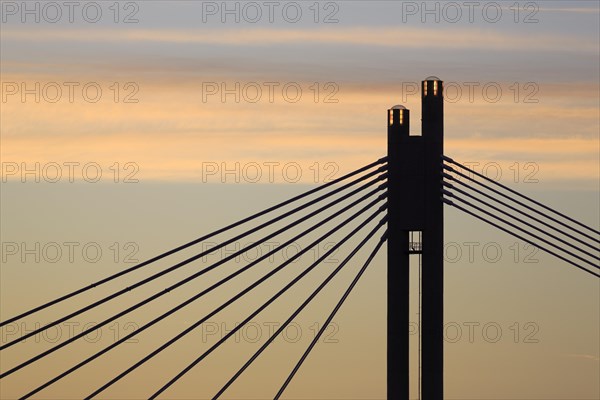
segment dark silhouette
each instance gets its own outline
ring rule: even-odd
[[[70,338],[2,373],[0,380],[74,342],[115,320],[159,298],[267,241],[307,221],[312,223],[300,233],[130,333],[25,394],[22,399],[28,398],[57,382],[262,262],[293,243],[331,222],[335,225],[307,246],[156,349],[86,397],[96,396],[265,282],[319,244],[353,222],[358,224],[355,228],[216,343],[158,389],[150,398],[155,398],[182,377],[331,255],[369,226],[370,230],[337,267],[300,305],[285,322],[224,385],[214,398],[218,398],[248,368],[285,328],[345,266],[355,259],[360,249],[368,245],[387,223],[387,229],[372,247],[371,252],[307,349],[295,365],[274,397],[279,399],[386,240],[388,260],[388,354],[387,387],[389,400],[403,400],[409,398],[409,255],[419,256],[420,279],[419,390],[424,400],[441,400],[443,396],[443,288],[444,276],[443,253],[443,204],[447,204],[544,251],[596,277],[600,275],[589,267],[599,269],[600,232],[560,212],[468,168],[443,154],[443,81],[431,76],[422,83],[422,135],[410,135],[410,111],[401,106],[395,106],[387,111],[388,155],[353,172],[131,267],[1,322],[1,327],[51,307],[190,247],[300,201],[299,205],[255,226],[248,226],[244,232],[221,242],[217,246],[188,258],[49,323],[1,346],[0,350],[4,350],[50,328],[117,298],[234,242],[289,218],[291,222],[236,252],[204,268]],[[312,206],[320,207],[304,215],[300,213]],[[326,188],[330,190],[311,199]]]

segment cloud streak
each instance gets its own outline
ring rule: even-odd
[[[245,46],[293,45],[340,45],[373,46],[414,49],[444,49],[518,51],[562,51],[592,53],[599,51],[597,45],[591,41],[582,41],[579,37],[563,35],[502,33],[495,31],[481,29],[477,32],[465,29],[451,29],[437,30],[407,27],[357,27],[353,28],[323,29],[218,29],[211,30],[139,29],[102,30],[52,29],[25,30],[7,29],[3,31],[4,39],[19,41],[62,41],[66,42],[165,43]]]

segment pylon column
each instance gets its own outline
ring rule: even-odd
[[[436,77],[428,77],[422,84],[422,134],[424,141],[424,224],[422,235],[422,285],[421,329],[422,395],[423,400],[443,400],[443,389],[444,339],[443,335],[444,313],[444,270],[443,257],[444,225],[443,203],[441,199],[441,162],[443,153],[444,131],[443,82]]]
[[[409,400],[409,265],[408,242],[408,232],[404,227],[404,210],[406,198],[403,186],[405,142],[409,136],[410,111],[401,106],[395,106],[388,110],[387,120],[388,134],[388,229],[387,251],[388,253],[387,288],[388,303],[387,316],[387,400]]]

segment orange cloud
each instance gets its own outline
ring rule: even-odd
[[[592,42],[583,41],[574,36],[538,34],[528,35],[500,33],[488,30],[481,30],[475,34],[472,29],[430,30],[432,29],[405,27],[354,27],[356,28],[316,29],[265,29],[191,30],[163,29],[79,30],[73,29],[17,30],[7,29],[3,31],[3,39],[8,40],[36,40],[95,42],[137,42],[194,43],[228,45],[256,45],[260,46],[280,44],[304,44],[311,43],[337,45],[341,44],[425,49],[430,48],[458,49],[521,50],[553,51],[559,49],[597,53],[597,46]]]

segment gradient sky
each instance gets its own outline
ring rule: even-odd
[[[66,86],[58,103],[35,103],[31,94],[23,105],[18,94],[7,96],[2,106],[3,160],[59,162],[73,156],[77,159],[137,161],[145,179],[192,180],[201,177],[202,161],[338,161],[350,168],[380,155],[384,138],[380,133],[385,109],[400,102],[418,112],[420,95],[410,91],[412,84],[433,73],[450,84],[447,95],[457,99],[447,105],[448,152],[463,160],[503,162],[528,161],[540,163],[540,173],[548,180],[563,179],[597,182],[598,176],[598,7],[596,2],[536,2],[537,11],[521,3],[518,16],[507,2],[502,8],[502,16],[497,23],[488,22],[496,8],[474,7],[472,24],[466,7],[457,23],[451,23],[451,10],[439,5],[441,22],[435,23],[435,15],[408,14],[407,2],[342,2],[320,14],[335,12],[338,23],[314,23],[310,3],[303,2],[303,16],[298,23],[287,23],[279,11],[270,24],[266,14],[255,24],[231,16],[222,24],[220,14],[203,16],[203,2],[150,2],[140,2],[136,23],[113,23],[114,15],[105,1],[102,19],[97,24],[88,23],[75,11],[73,23],[68,23],[67,12],[58,23],[33,23],[33,15],[23,24],[19,15],[6,15],[2,28],[2,81],[44,85],[50,82],[98,83],[104,92],[98,103],[86,103],[76,88],[74,104],[69,103]],[[218,93],[203,100],[203,84],[226,82],[229,88],[254,82],[264,89],[257,103],[237,102],[231,94],[223,104]],[[110,86],[116,82],[121,86],[120,100],[134,89],[122,87],[129,81],[137,85],[136,103],[114,103]],[[279,89],[290,82],[301,86],[303,97],[294,104],[287,103]],[[279,83],[272,104],[264,82]],[[323,88],[329,82],[336,84],[335,103],[323,103],[334,87]],[[496,103],[486,102],[485,96],[494,99],[498,84],[503,92]],[[317,104],[311,86],[317,81],[320,91]],[[473,85],[473,97],[469,99],[469,85]],[[247,97],[254,98],[255,92],[250,88]]]
[[[600,223],[600,9],[597,1],[478,2],[470,22],[468,7],[460,1],[462,16],[457,22],[447,2],[438,3],[440,19],[421,13],[422,2],[362,1],[320,2],[316,24],[313,1],[297,1],[303,15],[297,23],[286,21],[281,10],[288,2],[280,2],[270,23],[265,6],[257,23],[228,16],[202,14],[223,2],[179,1],[120,2],[117,24],[112,1],[98,1],[103,14],[97,23],[86,22],[78,7],[71,23],[66,13],[54,24],[52,9],[36,23],[30,14],[21,22],[22,2],[1,1],[0,60],[1,210],[3,243],[98,242],[107,254],[112,243],[136,243],[142,260],[299,192],[384,156],[386,141],[386,109],[400,103],[412,110],[412,131],[420,131],[420,94],[413,89],[425,76],[436,75],[446,82],[446,153],[458,160],[501,171],[500,181],[540,199],[597,228]],[[446,346],[446,391],[451,399],[596,399],[600,394],[600,285],[541,252],[538,264],[514,263],[508,255],[494,265],[481,259],[448,263],[446,321],[499,322],[507,339],[497,343],[459,341]],[[377,399],[385,397],[385,299],[380,289],[385,283],[385,260],[382,255],[337,318],[340,342],[317,349],[290,389],[288,398]],[[2,319],[124,267],[105,258],[101,263],[38,263],[11,257],[1,262]],[[78,398],[114,374],[114,365],[137,358],[214,304],[206,302],[153,337],[147,335],[125,355],[116,355],[39,398]],[[285,353],[295,360],[308,342],[304,339],[268,356],[230,395],[232,399],[268,397],[289,368]],[[172,398],[208,397],[243,359],[235,350],[252,351],[255,345],[241,343],[173,389]],[[152,393],[145,387],[163,381],[194,355],[189,343],[106,395],[111,398],[140,398]],[[507,255],[515,241],[449,209],[447,213],[446,243],[500,243]],[[93,349],[89,343],[0,384],[0,398],[15,398],[40,377],[50,377]],[[30,173],[22,184],[21,169],[34,167],[61,164],[63,178],[59,184],[36,183]],[[97,184],[86,183],[76,166],[74,185],[67,181],[65,163],[96,163],[104,173]],[[235,178],[222,172],[238,163],[243,168],[261,167],[260,185],[235,185]],[[511,325],[537,323],[539,344],[513,343]],[[49,344],[32,342],[0,358],[2,370]],[[336,299],[333,291],[302,321],[305,332],[316,321],[321,321]],[[233,87],[240,86],[240,100],[205,93],[210,88]],[[84,100],[80,87],[92,83],[103,90],[98,103]],[[298,102],[287,102],[280,89],[287,84],[303,89]],[[155,314],[154,308],[125,320],[142,323]],[[34,88],[40,84],[40,103],[32,93],[21,99],[21,87]],[[111,306],[80,321],[96,320],[118,309]],[[189,288],[159,307],[163,309],[195,291]],[[46,101],[57,85],[64,91],[57,102]],[[289,164],[303,172],[297,177],[283,172]],[[120,183],[132,170],[139,184]],[[65,81],[77,84],[71,103]],[[239,316],[226,314],[217,321],[233,323]],[[252,103],[256,87],[262,88],[262,98]],[[276,163],[272,181],[268,176],[268,163]],[[267,85],[275,85],[274,98],[270,102]],[[119,171],[119,183],[113,183],[115,162]],[[130,11],[137,22],[123,23]],[[149,290],[131,297],[131,301],[153,292]],[[243,173],[239,183],[253,183]],[[63,309],[43,316],[45,322]],[[283,322],[286,312],[271,319]],[[491,23],[499,8],[503,16]],[[118,102],[114,101],[116,83],[119,88]],[[129,93],[136,102],[124,102]]]

